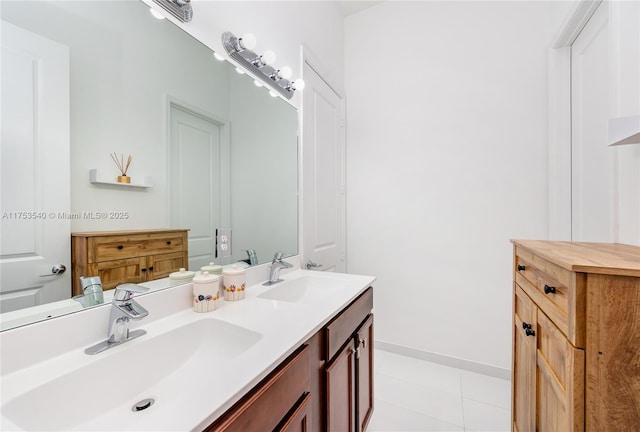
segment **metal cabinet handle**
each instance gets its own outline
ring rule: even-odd
[[[547,285],[545,285],[544,288],[544,293],[547,294],[555,294],[556,292],[556,287]]]
[[[171,245],[172,242],[169,240],[170,241],[166,241],[167,246],[168,245]]]
[[[524,322],[523,322],[522,326],[525,331],[526,336],[535,336],[535,332],[532,328],[531,324]]]
[[[523,265],[518,265],[517,268],[518,271],[523,271],[527,268]]]
[[[125,247],[123,245],[119,245],[118,244],[117,249],[121,250]]]
[[[155,269],[153,268],[155,267],[152,266],[148,267],[149,272],[150,271],[153,271]]]
[[[40,275],[40,277],[44,277],[55,276],[63,274],[66,270],[66,266],[62,264],[52,266],[51,273],[49,274]]]

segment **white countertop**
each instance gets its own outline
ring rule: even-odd
[[[94,356],[86,355],[83,349],[102,340],[108,321],[108,307],[85,311],[54,320],[0,333],[0,341],[3,345],[1,387],[2,414],[0,430],[25,430],[20,422],[5,412],[5,406],[44,385],[65,386],[64,375],[80,367],[99,375],[101,361],[119,350],[126,350],[145,343],[145,338],[151,338],[181,326],[212,318],[242,327],[260,335],[252,346],[233,359],[233,364],[211,364],[209,369],[158,378],[140,394],[128,394],[125,390],[129,380],[144,379],[145,374],[153,374],[153,364],[137,364],[133,361],[119,372],[113,383],[114,389],[122,388],[122,400],[104,405],[100,400],[83,400],[83,404],[65,408],[71,401],[62,399],[45,402],[34,400],[31,406],[34,416],[76,415],[70,428],[52,420],[49,424],[65,430],[147,430],[201,430],[221,415],[295,350],[373,283],[375,277],[296,270],[283,275],[281,279],[290,280],[310,275],[320,278],[340,279],[346,283],[337,293],[310,304],[271,300],[257,297],[272,288],[258,284],[246,288],[246,299],[234,302],[220,301],[220,308],[210,313],[195,313],[191,308],[191,284],[139,297],[138,302],[150,312],[149,317],[131,324],[132,329],[141,328],[147,331],[146,335]],[[79,335],[73,343],[55,344],[56,333],[70,331],[75,328]],[[133,412],[130,406],[147,396],[155,399],[154,405],[145,411]],[[80,328],[101,327],[100,331],[93,330],[84,335]],[[159,354],[172,356],[172,346]],[[205,336],[218,338],[231,337],[223,334]],[[179,357],[178,346],[174,354]]]

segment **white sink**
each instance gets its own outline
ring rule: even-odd
[[[197,378],[211,374],[222,365],[233,360],[258,342],[263,335],[242,327],[213,318],[203,318],[154,336],[152,325],[145,336],[94,356],[87,356],[89,363],[43,384],[1,406],[3,416],[21,429],[36,430],[55,430],[92,429],[92,423],[99,418],[112,417],[125,419],[129,416],[139,416],[157,409],[170,409],[170,403],[162,403],[182,396],[200,385]],[[134,403],[148,397],[156,399],[156,403],[143,412],[132,413],[131,407]]]
[[[346,285],[345,281],[328,277],[303,276],[299,278],[288,280],[281,282],[262,294],[256,296],[260,298],[281,301],[306,304],[313,304],[334,294]]]

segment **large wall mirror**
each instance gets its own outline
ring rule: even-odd
[[[37,151],[31,151],[34,161],[26,161],[22,176],[12,181],[5,174],[2,179],[2,212],[13,212],[39,210],[60,219],[66,211],[70,216],[66,222],[69,232],[132,230],[160,228],[188,228],[190,240],[212,237],[216,228],[232,228],[233,256],[215,261],[224,264],[246,258],[245,249],[255,249],[260,264],[269,261],[275,250],[298,253],[297,135],[298,121],[296,109],[283,99],[271,97],[266,89],[258,87],[247,75],[238,74],[230,63],[217,61],[209,48],[167,20],[154,20],[147,6],[137,0],[123,1],[1,1],[0,8],[3,30],[24,32],[25,37],[2,37],[2,121],[13,122],[20,111],[7,88],[19,87],[5,67],[15,59],[7,54],[21,40],[40,40],[62,48],[67,53],[68,93],[61,96],[69,101],[67,109],[68,126],[63,120],[58,126],[68,127],[68,167],[52,158],[37,161]],[[5,201],[10,195],[18,197],[21,181],[52,183],[56,174],[68,173],[68,207],[54,205],[44,208],[8,208]],[[130,177],[151,177],[152,186],[139,188],[90,183],[89,172],[94,168],[102,176],[117,176],[117,170],[109,155],[114,153],[132,156]],[[21,241],[20,224],[33,222],[9,217],[3,223],[1,259],[4,265],[12,244]],[[189,258],[191,270],[196,270],[211,259],[206,251]],[[0,296],[10,297],[16,281],[2,277]],[[2,157],[10,153],[10,137],[2,133]],[[47,242],[38,232],[32,242]],[[96,214],[111,214],[116,217],[95,219]],[[184,146],[191,133],[193,146]],[[67,272],[70,297],[71,272]],[[63,197],[66,188],[58,188]]]

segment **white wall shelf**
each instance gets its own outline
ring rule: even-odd
[[[640,144],[640,116],[630,116],[628,117],[620,117],[609,119],[609,146],[632,144]]]
[[[131,183],[121,183],[116,181],[117,175],[110,176],[106,176],[102,173],[95,169],[90,169],[89,174],[89,179],[91,183],[96,184],[104,184],[120,186],[126,187],[149,188],[153,186],[152,177],[149,176],[131,177]]]

